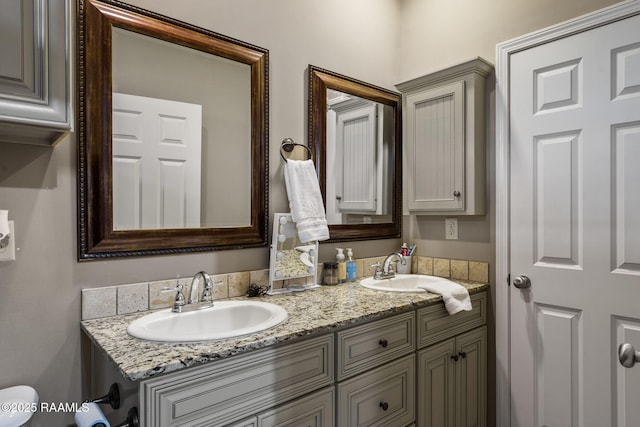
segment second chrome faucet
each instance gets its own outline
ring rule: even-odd
[[[382,264],[378,262],[371,266],[376,268],[373,278],[378,280],[391,278],[395,277],[395,270],[391,262],[400,262],[402,265],[406,265],[406,260],[404,256],[399,253],[394,252],[386,257]],[[397,259],[396,261],[392,260],[395,256]]]

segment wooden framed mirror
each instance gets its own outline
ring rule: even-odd
[[[108,0],[78,0],[78,193],[78,259],[86,260],[267,246],[268,214],[268,50],[118,1]]]
[[[401,95],[397,93],[311,65],[308,66],[308,83],[309,145],[313,152],[321,190],[325,204],[330,233],[330,242],[353,240],[363,240],[401,237],[402,168],[401,161]]]

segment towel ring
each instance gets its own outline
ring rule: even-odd
[[[285,152],[291,154],[297,145],[298,146],[302,147],[306,150],[307,154],[307,160],[312,159],[312,153],[309,147],[305,145],[297,143],[296,144],[292,138],[285,138],[282,142],[280,149],[281,156],[285,162],[289,160],[285,155]]]

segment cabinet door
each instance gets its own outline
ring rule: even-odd
[[[463,211],[465,198],[460,196],[465,192],[465,178],[464,169],[465,165],[464,114],[464,80],[455,83],[409,95],[407,99],[407,151],[406,162],[408,177],[408,207],[410,211]]]
[[[405,142],[405,184],[407,191],[404,214],[433,215],[484,215],[486,211],[485,200],[486,165],[485,158],[485,94],[486,80],[494,66],[480,58],[475,59],[396,85],[404,95],[405,118],[403,123]]]
[[[418,353],[418,427],[486,427],[486,400],[487,384],[486,369],[487,336],[486,327],[481,327],[429,347]]]
[[[456,363],[452,356],[457,354],[455,340],[453,338],[438,344],[434,345],[419,352],[418,357],[417,426],[422,427],[453,427],[455,423],[455,373]]]
[[[377,130],[377,106],[372,103],[365,107],[340,113],[337,117],[336,148],[340,162],[337,165],[339,169],[336,175],[336,196],[339,213],[375,213],[377,208],[377,180],[378,168],[377,164],[379,153]]]
[[[486,423],[486,400],[487,386],[486,372],[487,332],[485,326],[460,335],[456,339],[456,350],[459,357],[456,367],[456,427],[484,427]]]
[[[0,125],[0,141],[46,144],[53,143],[59,134],[69,129],[71,120],[69,86],[69,40],[69,13],[67,0],[24,0],[3,2],[0,17],[0,26],[2,33],[0,40]]]
[[[258,415],[258,427],[334,427],[334,388],[331,387],[303,398],[295,400],[282,406]]]

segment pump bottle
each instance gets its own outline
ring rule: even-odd
[[[346,265],[345,260],[344,249],[342,248],[336,248],[337,252],[336,256],[336,260],[338,264],[338,283],[344,283],[346,280]]]
[[[356,280],[357,272],[357,266],[355,261],[353,258],[353,253],[351,248],[347,248],[346,251],[347,260],[346,263],[346,280],[349,282],[353,282]]]

